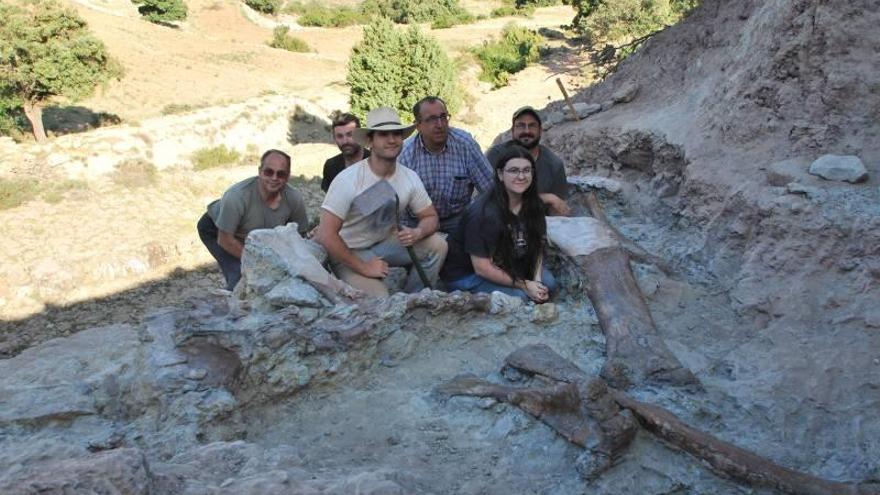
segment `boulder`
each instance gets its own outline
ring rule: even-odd
[[[602,105],[598,104],[589,104],[581,102],[573,104],[574,109],[578,116],[578,117],[582,119],[599,112],[602,110]]]
[[[809,173],[821,177],[826,180],[839,181],[854,183],[862,182],[868,180],[868,173],[863,163],[858,157],[850,155],[836,155],[828,154],[820,157],[811,164],[809,169]]]
[[[772,186],[783,187],[792,182],[799,182],[805,184],[819,180],[810,176],[808,172],[810,165],[810,159],[806,157],[794,157],[771,164],[766,170],[767,181]]]
[[[616,103],[626,103],[630,102],[635,99],[638,93],[639,89],[638,84],[634,83],[628,83],[623,85],[613,93],[612,100]]]
[[[253,230],[246,239],[244,252],[242,258],[242,279],[235,291],[245,298],[256,298],[272,304],[301,304],[308,307],[328,306],[337,301],[339,297],[356,297],[360,293],[328,272],[322,264],[326,259],[326,253],[321,246],[300,236],[295,223],[270,229]],[[304,286],[311,286],[310,290]]]

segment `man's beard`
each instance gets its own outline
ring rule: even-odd
[[[354,144],[352,145],[347,145],[339,149],[344,157],[351,157],[355,156],[360,152],[361,148],[359,145]]]
[[[523,147],[530,150],[538,146],[540,142],[540,137],[531,136],[531,144],[525,144],[521,139],[523,138],[514,138],[514,142]]]

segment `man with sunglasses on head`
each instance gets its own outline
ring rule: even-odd
[[[449,115],[445,102],[435,95],[420,99],[412,108],[418,134],[406,140],[398,162],[416,172],[422,181],[439,214],[440,221],[439,230],[446,233],[452,232],[458,224],[461,214],[470,202],[475,188],[482,193],[493,185],[493,172],[479,145],[468,132],[449,126]]]
[[[302,195],[287,183],[291,170],[291,157],[284,152],[274,149],[265,152],[261,157],[257,176],[246,179],[230,187],[221,198],[208,205],[207,211],[200,219],[197,226],[200,238],[210,253],[217,261],[223,273],[229,290],[233,289],[241,277],[240,261],[246,237],[251,230],[272,228],[296,221],[300,235],[304,235],[308,228],[308,219],[305,205]]]

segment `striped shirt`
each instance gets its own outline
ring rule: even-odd
[[[450,127],[445,148],[439,153],[435,154],[428,151],[419,135],[412,136],[404,142],[402,151],[397,160],[401,164],[415,171],[422,181],[436,209],[441,220],[454,216],[462,212],[469,204],[475,187],[480,193],[488,190],[493,184],[491,167],[482,152],[479,145],[469,133],[460,129]]]

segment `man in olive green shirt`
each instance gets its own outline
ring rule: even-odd
[[[261,158],[257,176],[246,179],[230,187],[219,200],[212,202],[198,223],[199,237],[222,269],[229,291],[234,288],[241,276],[240,261],[246,237],[251,230],[272,228],[295,221],[301,236],[308,230],[308,218],[302,195],[287,183],[291,168],[290,156],[278,150],[268,150]]]

